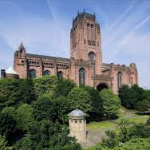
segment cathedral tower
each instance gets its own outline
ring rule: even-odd
[[[70,35],[70,52],[71,58],[77,59],[75,60],[81,59],[85,61],[91,61],[94,67],[95,73],[96,74],[101,74],[102,58],[101,38],[100,25],[97,23],[95,15],[89,14],[84,11],[83,13],[78,13],[77,17],[73,20],[73,23]]]

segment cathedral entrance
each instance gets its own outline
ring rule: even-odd
[[[104,89],[109,89],[108,85],[105,83],[101,83],[97,85],[97,90],[100,91]]]

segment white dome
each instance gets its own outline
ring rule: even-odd
[[[11,67],[10,67],[6,70],[6,74],[11,74],[18,75],[16,71]]]
[[[86,116],[86,114],[81,110],[78,109],[74,110],[70,113],[69,112],[69,116]]]

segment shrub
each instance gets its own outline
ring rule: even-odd
[[[137,102],[135,106],[135,108],[139,111],[144,112],[142,111],[147,111],[150,107],[150,102],[147,100],[143,100],[138,102]]]
[[[68,103],[70,108],[70,110],[79,109],[83,110],[86,114],[87,113],[91,112],[92,107],[91,106],[91,102],[89,93],[87,91],[80,87],[76,87],[72,89],[69,93],[67,99],[68,99]]]
[[[100,92],[100,96],[102,100],[103,104],[103,113],[105,118],[113,118],[117,116],[119,112],[120,106],[121,106],[120,104],[120,100],[118,96],[114,94],[113,93],[111,90],[105,89]]]

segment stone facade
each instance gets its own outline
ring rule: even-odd
[[[102,53],[101,34],[100,25],[97,23],[95,15],[89,14],[84,12],[82,13],[78,13],[77,17],[73,21],[72,28],[70,34],[70,59],[66,58],[46,56],[39,55],[26,53],[26,49],[24,47],[22,42],[18,49],[15,53],[14,58],[14,69],[18,74],[20,78],[35,77],[39,77],[45,75],[55,75],[62,76],[65,78],[70,79],[77,83],[77,85],[87,85],[91,86],[100,90],[104,88],[108,88],[112,89],[114,93],[117,93],[118,89],[121,85],[126,84],[131,85],[138,84],[138,74],[136,64],[132,63],[128,66],[123,65],[107,64],[102,63]]]
[[[81,142],[86,140],[87,138],[86,122],[86,118],[85,120],[86,114],[84,112],[78,109],[74,110],[69,114],[69,129],[70,131],[69,136],[74,137],[79,141],[77,142]]]

